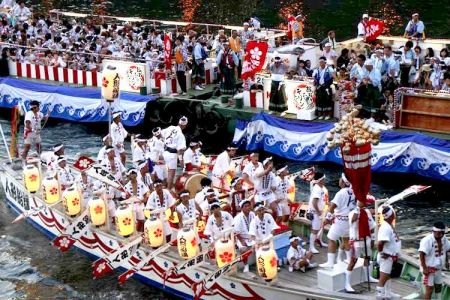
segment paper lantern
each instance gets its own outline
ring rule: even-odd
[[[44,201],[48,204],[52,204],[60,200],[60,189],[59,185],[58,180],[51,176],[48,176],[43,180],[42,185],[42,192]]]
[[[105,224],[107,220],[107,211],[106,204],[104,200],[98,197],[94,197],[94,198],[89,200],[88,205],[89,209],[89,213],[91,221],[94,226],[101,226]]]
[[[69,216],[73,216],[79,214],[81,211],[81,194],[74,184],[72,186],[65,190],[62,195],[63,202],[66,212]]]
[[[108,65],[106,69],[102,72],[103,76],[102,81],[101,94],[104,99],[108,102],[113,102],[117,99],[119,95],[120,85],[120,78],[118,72],[116,71],[116,67],[109,65]]]
[[[206,222],[203,220],[199,220],[197,223],[197,228],[198,232],[203,232],[206,226]]]
[[[289,186],[287,191],[288,195],[287,195],[289,200],[291,203],[295,203],[295,197],[296,187],[295,180],[294,178],[290,178],[289,181]]]
[[[149,246],[154,248],[159,247],[164,243],[164,239],[165,237],[163,229],[163,223],[161,219],[156,217],[155,215],[152,215],[151,218],[147,219],[144,225],[144,234],[147,242]]]
[[[184,228],[180,230],[179,229],[177,236],[177,245],[179,254],[181,258],[185,259],[189,259],[197,255],[199,251],[199,247],[196,234],[193,228]]]
[[[265,245],[258,249],[256,253],[257,270],[260,277],[267,281],[274,279],[277,275],[277,264],[278,262],[276,253],[274,249],[269,245]]]
[[[134,233],[135,227],[135,223],[133,214],[133,210],[131,205],[121,205],[116,211],[115,216],[115,220],[117,228],[118,234],[125,237],[130,235]]]
[[[33,193],[37,192],[39,189],[41,183],[40,180],[40,174],[39,170],[36,166],[32,165],[27,165],[23,171],[23,175],[25,187],[26,188],[28,192]]]
[[[218,267],[220,268],[225,265],[232,262],[235,258],[236,256],[234,243],[232,239],[220,239],[215,242],[215,254]]]
[[[165,211],[166,220],[167,220],[173,224],[177,224],[179,223],[178,214],[176,212],[172,212],[172,211],[170,208]]]

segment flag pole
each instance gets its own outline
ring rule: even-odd
[[[368,289],[369,293],[371,291],[370,280],[370,269],[369,271],[370,265],[370,261],[368,256],[367,241],[366,237],[364,237],[364,241],[365,255],[364,264],[365,264],[367,260],[367,264],[366,269],[367,275],[367,279]]]

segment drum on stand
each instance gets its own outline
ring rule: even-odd
[[[179,176],[176,181],[175,186],[177,192],[178,192],[184,189],[188,190],[191,198],[194,198],[197,192],[199,192],[202,188],[200,182],[202,179],[208,177],[204,174],[199,172],[193,172],[191,173],[184,173]]]

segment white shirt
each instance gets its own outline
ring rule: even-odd
[[[103,146],[99,151],[99,152],[97,156],[97,161],[98,163],[102,163],[105,158],[106,160],[107,155],[106,154],[106,147],[108,146]]]
[[[182,216],[182,220],[186,221],[187,220],[194,219],[196,216],[196,210],[195,201],[194,199],[190,199],[188,202],[188,206],[187,207],[182,203],[181,203],[176,207],[176,211]]]
[[[363,78],[364,74],[364,68],[358,64],[356,64],[358,63],[354,64],[350,72],[350,78],[351,80],[356,79],[356,83],[359,84],[360,84]]]
[[[172,148],[178,150],[182,150],[186,149],[186,140],[184,135],[182,132],[181,128],[178,126],[169,126],[169,127],[162,130],[162,135],[164,138],[166,148],[167,147]]]
[[[324,199],[325,193],[323,189],[317,184],[314,184],[312,188],[310,197],[309,202],[309,206],[308,210],[311,212],[317,213],[313,205],[313,199],[316,198],[318,199],[317,206],[319,210],[323,210],[325,204]]]
[[[204,234],[210,236],[211,240],[216,240],[220,238],[222,236],[222,232],[232,227],[233,225],[233,217],[229,213],[225,211],[221,211],[221,221],[222,225],[218,226],[216,219],[214,215],[209,216],[207,223],[205,227]]]
[[[268,236],[272,234],[272,231],[279,228],[272,216],[271,214],[265,213],[262,221],[259,217],[255,216],[255,218],[251,221],[250,226],[249,234],[253,236],[254,236],[257,241],[261,241],[268,237]]]
[[[257,179],[259,179],[255,184],[255,191],[258,193],[264,193],[272,191],[272,188],[276,188],[276,177],[274,173],[273,172],[269,172],[268,174]]]
[[[297,261],[303,258],[306,254],[306,250],[304,249],[299,245],[298,245],[296,250],[293,246],[290,246],[287,253],[287,256],[286,256],[289,262],[293,261]]]
[[[331,48],[329,52],[326,52],[324,49],[322,52],[322,57],[323,55],[326,59],[327,66],[328,65],[334,65],[334,59],[338,57],[337,53],[332,49]]]
[[[24,21],[30,18],[31,16],[31,12],[29,8],[27,7],[20,7],[20,5],[16,5],[13,10],[12,13],[13,16],[17,18],[21,21]]]
[[[438,269],[442,269],[445,264],[445,257],[446,251],[450,250],[450,243],[445,235],[441,240],[442,244],[440,253],[438,250],[438,244],[432,232],[423,238],[420,242],[420,246],[418,250],[419,252],[423,252],[425,255],[425,262],[427,267],[434,267]]]
[[[214,176],[219,177],[219,178],[224,176],[226,172],[228,172],[231,168],[231,159],[227,151],[223,151],[222,153],[218,155],[213,168],[212,173]]]
[[[57,162],[58,156],[51,152],[47,158],[46,162],[47,166],[47,170],[50,171],[55,170],[57,167]]]
[[[359,22],[358,27],[357,25],[358,32],[358,36],[362,36],[365,37],[366,33],[366,31],[365,26],[363,22]]]
[[[160,199],[156,191],[156,190],[152,192],[147,201],[146,205],[146,209],[153,210],[163,208],[166,210],[173,206],[175,203],[175,201],[172,195],[168,190],[164,189],[163,190],[163,198],[162,205]]]
[[[63,168],[59,167],[58,172],[58,178],[61,186],[65,186],[66,188],[72,184],[75,180],[75,176],[71,173],[71,170],[67,167]]]
[[[279,199],[284,199],[282,200],[288,199],[288,190],[290,187],[289,181],[288,177],[281,179],[281,177],[277,176],[275,182],[276,189],[275,194],[278,200]]]
[[[244,175],[244,173],[248,175],[250,181],[254,184],[258,179],[256,178],[257,170],[262,168],[263,170],[263,166],[261,162],[258,162],[256,166],[251,162],[250,162],[246,164],[242,172]]]
[[[145,147],[143,148],[137,145],[134,148],[133,146],[132,157],[134,167],[138,168],[138,161],[141,161],[146,160],[145,153],[146,155],[146,151]]]
[[[390,224],[385,221],[383,221],[378,231],[378,241],[385,241],[382,252],[391,255],[397,255],[399,252],[401,248],[401,242]]]
[[[360,209],[361,208],[357,207],[351,211],[350,212],[348,216],[349,218],[349,239],[355,241],[359,239],[359,217]],[[375,228],[376,225],[371,213],[369,209],[365,209],[366,212],[368,217],[369,223],[369,227],[371,230]],[[352,219],[354,214],[355,214],[359,215],[355,222],[352,223]]]
[[[157,162],[159,160],[163,160],[164,145],[164,141],[155,137],[153,137],[149,140],[148,144],[150,149],[150,158],[153,162]]]
[[[243,212],[238,213],[234,218],[233,223],[234,227],[234,231],[235,233],[240,235],[243,239],[250,239],[250,232],[249,234],[250,229],[250,225],[252,221],[256,216],[254,212],[250,211],[248,217],[245,216]]]
[[[189,163],[191,163],[193,167],[195,167],[199,168],[201,165],[200,155],[189,147],[184,153],[183,156],[183,160],[185,165]]]
[[[112,168],[112,164],[108,158],[105,158],[102,162],[102,167],[103,167],[114,176],[116,180],[121,181],[123,177],[122,176],[125,171],[125,168],[120,160],[116,157],[114,157],[114,159],[113,163],[115,167],[115,172],[113,172]]]
[[[120,122],[118,123],[113,122],[111,125],[111,133],[112,145],[115,146],[122,146],[124,141],[128,134],[128,133]]]
[[[15,0],[3,0],[0,5],[0,7],[7,7],[11,8],[15,6],[16,3]]]
[[[41,129],[41,123],[44,116],[41,112],[39,112],[35,115],[32,111],[28,111],[25,115],[24,125],[26,126],[26,122],[30,120],[32,131],[40,131]]]
[[[149,188],[147,186],[143,181],[138,179],[137,182],[137,184],[136,193],[133,192],[132,182],[130,181],[124,186],[125,190],[131,195],[136,197],[140,200],[144,200],[145,199],[145,195],[149,192]]]
[[[334,210],[334,214],[337,216],[348,216],[349,212],[355,208],[356,206],[356,199],[351,188],[345,187],[338,191],[335,196],[331,202],[332,203],[336,204],[336,208]]]

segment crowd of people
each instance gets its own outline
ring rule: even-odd
[[[288,229],[288,222],[291,214],[289,195],[289,166],[275,166],[271,156],[261,161],[258,152],[249,153],[249,160],[238,177],[232,160],[238,148],[231,143],[215,160],[210,176],[204,176],[200,182],[201,188],[193,195],[188,189],[176,192],[174,184],[175,171],[182,169],[183,174],[199,173],[207,164],[201,157],[201,141],[192,137],[188,144],[183,132],[189,123],[187,117],[181,117],[177,125],[162,129],[158,127],[153,130],[150,140],[138,135],[133,136],[131,163],[127,163],[128,158],[124,146],[124,141],[129,135],[121,123],[121,112],[115,112],[111,126],[111,133],[103,138],[103,145],[98,154],[96,162],[125,187],[120,191],[88,176],[83,171],[78,179],[66,163],[64,144],[56,144],[51,153],[40,159],[45,162],[47,171],[55,172],[63,191],[78,181],[83,194],[83,206],[90,205],[86,202],[98,190],[106,190],[109,217],[115,216],[116,206],[126,199],[133,197],[137,231],[143,232],[146,210],[167,210],[178,217],[178,228],[183,228],[183,224],[193,219],[207,223],[201,235],[213,244],[227,231],[232,230],[236,238],[236,248],[243,253],[276,235],[280,228]],[[303,237],[291,236],[289,249],[286,255],[289,272],[299,271],[304,272],[317,266],[315,255],[320,252],[316,247],[328,247],[327,261],[318,266],[322,269],[333,269],[336,263],[343,262],[347,264],[345,275],[345,292],[355,293],[351,283],[351,275],[357,261],[361,256],[368,263],[371,259],[371,251],[375,239],[380,273],[379,280],[367,275],[366,280],[379,283],[376,289],[377,300],[399,296],[392,292],[391,274],[394,262],[398,259],[401,248],[400,238],[394,226],[396,215],[392,206],[384,204],[380,213],[383,220],[376,236],[374,230],[377,225],[373,215],[375,211],[366,207],[367,203],[357,201],[350,182],[343,173],[339,180],[339,191],[328,201],[327,177],[322,172],[314,172],[303,179],[310,180],[310,194],[306,218],[310,221],[311,231],[308,242]],[[443,282],[442,269],[449,266],[448,255],[450,244],[445,235],[445,223],[436,222],[431,233],[422,239],[419,250],[421,271],[425,288],[425,298],[429,299],[433,291],[439,297]],[[22,155],[25,161],[31,144],[35,144],[39,153],[41,124],[45,117],[40,111],[39,102],[33,101],[25,119],[25,150]],[[166,241],[172,240],[171,218],[163,218]],[[359,222],[367,222],[370,233],[364,236]],[[323,228],[328,227],[328,245],[322,241]],[[243,272],[249,272],[249,264],[245,259]]]

